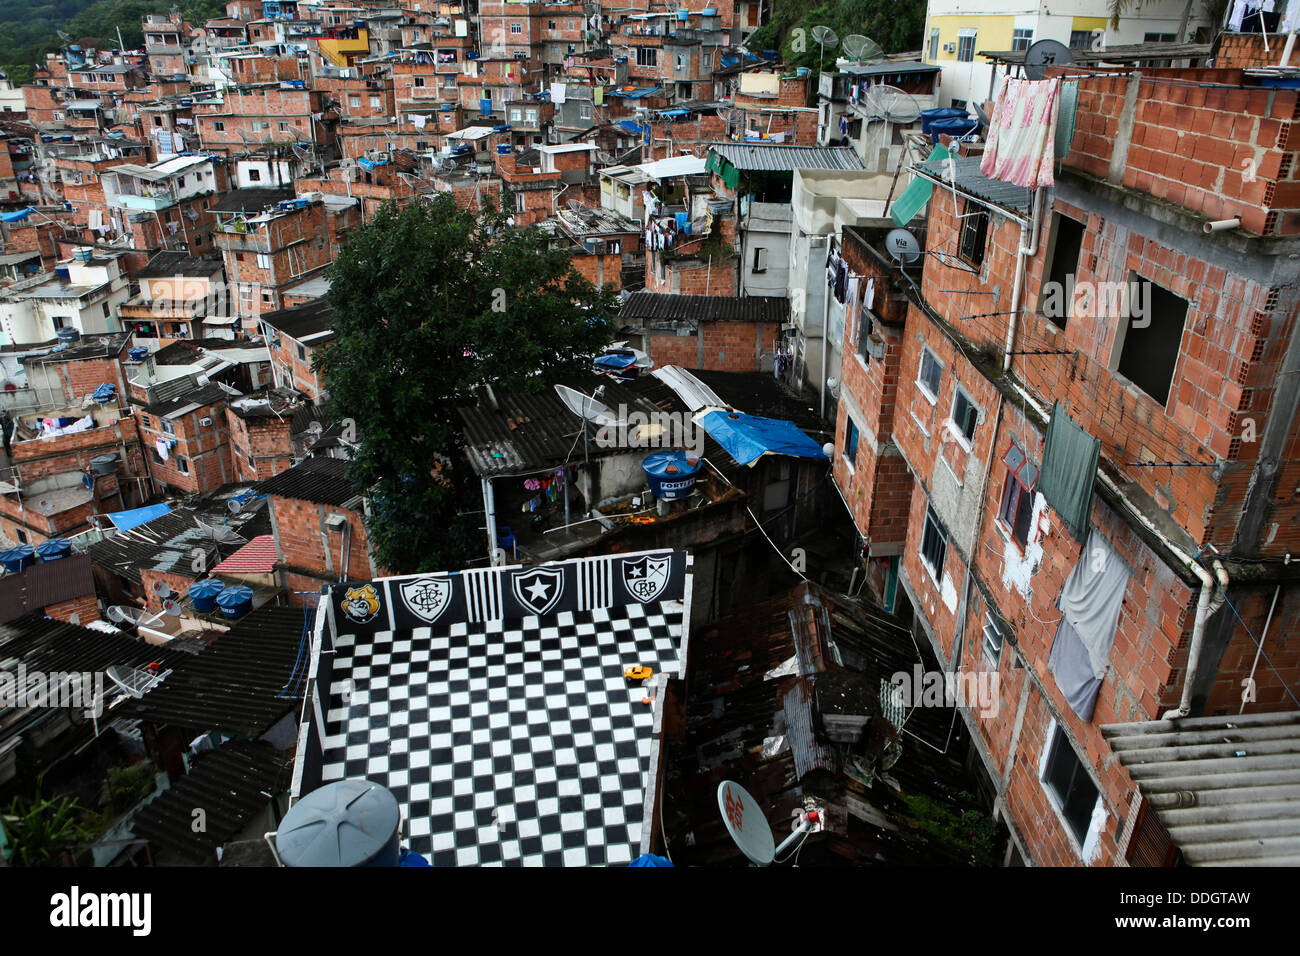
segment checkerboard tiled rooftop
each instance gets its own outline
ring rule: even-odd
[[[316,688],[323,719],[318,744],[299,760],[317,764],[306,775],[318,785],[346,778],[366,778],[390,788],[402,807],[406,844],[438,866],[493,865],[604,865],[626,863],[640,853],[654,821],[645,819],[657,782],[654,707],[643,702],[653,683],[624,679],[625,667],[650,666],[657,676],[681,673],[689,599],[687,555],[660,553],[576,560],[537,568],[505,568],[455,575],[387,579],[371,584],[373,600],[349,605],[358,617],[371,616],[379,631],[357,625],[341,607],[358,586],[336,588],[332,617],[339,631],[326,637]],[[407,628],[405,613],[390,603],[418,610],[431,624]],[[654,591],[636,583],[647,576],[664,585],[649,601],[634,596]],[[546,613],[519,616],[529,602],[550,606]]]

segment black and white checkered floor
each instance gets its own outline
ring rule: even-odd
[[[481,624],[456,624],[361,636],[339,635],[331,681],[323,759],[323,782],[364,777],[389,787],[401,803],[407,844],[439,866],[492,865],[601,865],[626,863],[638,854],[655,706],[642,703],[648,684],[624,679],[624,668],[644,664],[658,673],[677,673],[684,612],[681,601],[670,601]]]

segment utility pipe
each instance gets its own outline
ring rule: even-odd
[[[1041,188],[1035,191],[1033,212],[1028,227],[1022,225],[1021,241],[1018,248],[1008,328],[1004,351],[1003,372],[1010,370],[1014,340],[1023,289],[1026,279],[1026,257],[1036,255],[1045,196]],[[1029,244],[1026,248],[1026,230],[1028,230]]]
[[[1241,224],[1240,218],[1229,219],[1206,222],[1203,226],[1203,230],[1205,234],[1210,234],[1229,230],[1239,228]]]
[[[493,493],[490,478],[484,477],[482,481],[482,490],[487,524],[486,528],[489,541],[489,550],[490,566],[498,565],[497,556],[497,534]]]
[[[1254,677],[1265,640],[1271,624],[1271,620],[1274,613],[1280,592],[1280,585],[1275,587],[1275,592],[1266,621],[1264,628],[1259,639],[1249,678],[1249,687],[1253,688]],[[1239,713],[1243,713],[1247,702],[1244,693]]]

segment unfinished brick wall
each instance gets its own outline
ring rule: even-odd
[[[85,626],[94,621],[102,619],[97,598],[93,592],[68,601],[61,602],[47,606],[44,610],[45,615],[59,621]]]
[[[282,419],[274,416],[244,418],[227,410],[227,418],[230,429],[230,446],[237,481],[262,481],[274,476],[294,465],[289,417]]]
[[[310,576],[322,581],[338,581],[340,573],[340,554],[345,535],[328,530],[325,523],[329,515],[342,514],[351,528],[351,538],[348,550],[348,575],[350,579],[368,579],[376,576],[368,554],[368,545],[363,515],[353,511],[275,495],[270,499],[276,536],[278,558],[277,565],[289,571]]]
[[[671,332],[650,332],[645,337],[645,350],[658,366],[677,365],[687,369],[699,369],[711,371],[760,371],[770,369],[779,333],[778,323],[761,323],[734,321],[702,322],[694,334],[682,337]]]
[[[139,427],[142,441],[148,452],[148,467],[153,480],[187,492],[205,495],[236,478],[231,456],[225,404],[212,403],[187,414],[170,420],[175,430],[173,435],[162,430],[160,416],[146,412],[142,413]],[[159,438],[176,443],[169,451],[166,461],[156,460],[156,443]],[[186,470],[182,471],[180,459],[184,459]],[[210,424],[200,425],[201,418],[208,420]]]

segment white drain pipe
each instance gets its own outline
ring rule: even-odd
[[[1004,353],[1003,372],[1009,371],[1011,364],[1013,346],[1021,300],[1026,279],[1026,258],[1036,255],[1045,197],[1044,191],[1040,188],[1035,191],[1030,223],[1028,227],[1023,226],[1016,261],[1016,268],[1013,283],[1013,294]],[[1026,248],[1026,228],[1029,232],[1029,244]]]

